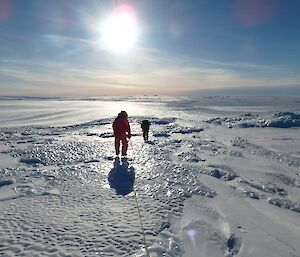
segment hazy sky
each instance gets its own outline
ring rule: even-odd
[[[138,94],[182,94],[202,90],[242,89],[247,92],[246,88],[258,88],[258,92],[276,90],[288,94],[300,93],[300,1],[296,0],[140,0],[132,1],[90,0],[0,0],[0,95],[73,96],[125,95]],[[121,6],[127,6],[135,14],[138,30],[138,35],[135,43],[124,53],[114,52],[104,42],[103,28],[112,12]]]

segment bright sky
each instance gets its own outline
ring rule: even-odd
[[[140,0],[132,1],[90,0],[0,0],[0,95],[55,96],[90,96],[146,94],[185,94],[200,90],[242,90],[254,88],[258,92],[277,90],[287,94],[300,94],[300,1],[294,0]]]

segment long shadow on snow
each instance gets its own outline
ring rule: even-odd
[[[110,187],[115,189],[117,194],[125,196],[126,195],[133,191],[135,176],[134,168],[132,167],[128,167],[129,165],[127,158],[122,158],[120,161],[120,157],[116,157],[113,164],[114,166],[109,173],[108,178],[109,183]]]

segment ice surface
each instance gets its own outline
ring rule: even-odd
[[[228,97],[180,98],[171,100],[166,98],[129,97],[122,99],[88,99],[80,101],[76,99],[63,100],[45,99],[2,100],[0,112],[0,256],[146,256],[135,199],[135,193],[141,210],[148,248],[152,257],[165,256],[173,257],[226,256],[258,256],[273,257],[300,256],[299,240],[300,236],[300,168],[299,101],[294,97],[289,99]],[[115,158],[111,123],[120,110],[128,111],[133,135],[129,143],[128,159]],[[143,142],[140,123],[144,118],[151,121],[150,142]]]

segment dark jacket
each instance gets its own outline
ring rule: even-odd
[[[143,131],[149,131],[150,126],[150,122],[147,120],[143,120],[141,124],[141,127]]]

